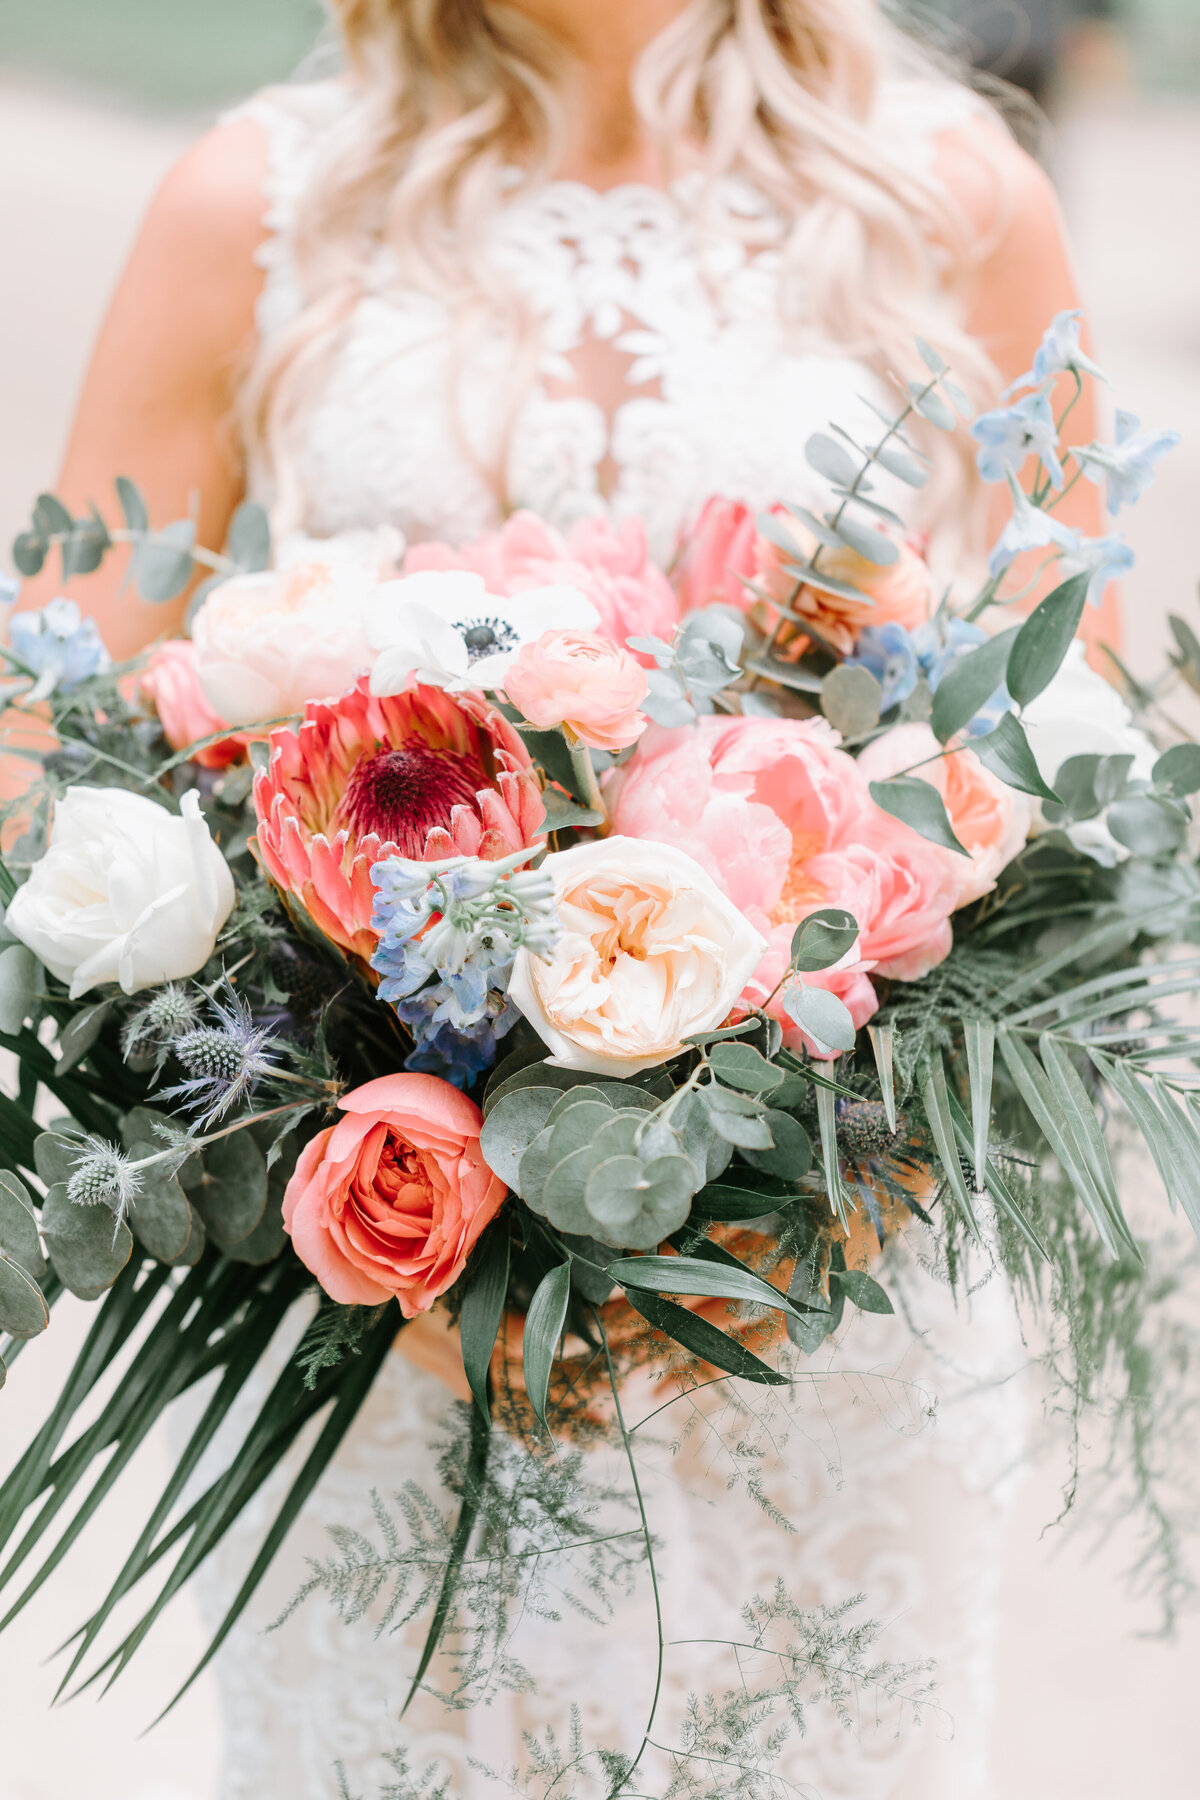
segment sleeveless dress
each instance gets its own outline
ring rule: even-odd
[[[895,1691],[850,1679],[843,1708],[815,1703],[777,1762],[778,1782],[745,1791],[838,1800],[990,1800],[988,1746],[1000,1544],[1023,1450],[1025,1352],[1003,1278],[981,1279],[955,1303],[928,1242],[915,1230],[886,1251],[882,1274],[898,1306],[895,1318],[852,1315],[814,1358],[783,1411],[721,1385],[672,1404],[639,1439],[639,1467],[658,1552],[667,1657],[655,1743],[679,1745],[689,1700],[758,1678],[724,1641],[748,1635],[738,1608],[781,1580],[800,1606],[838,1605],[858,1595],[883,1629],[869,1659],[914,1664]],[[712,492],[764,505],[780,497],[812,504],[824,499],[803,445],[831,422],[870,430],[866,398],[885,399],[875,375],[843,356],[789,351],[777,321],[781,221],[747,181],[728,179],[718,197],[729,229],[699,220],[693,179],[666,190],[553,182],[499,210],[485,252],[541,323],[542,361],[505,439],[507,495],[563,528],[596,511],[644,520],[655,557],[669,560],[681,525]],[[369,1616],[347,1627],[320,1594],[269,1631],[338,1525],[379,1541],[371,1507],[415,1481],[435,1497],[450,1396],[441,1382],[396,1353],[245,1616],[217,1658],[227,1742],[220,1800],[334,1800],[341,1775],[353,1800],[433,1795],[479,1800],[527,1792],[586,1800],[607,1790],[591,1773],[526,1786],[509,1778],[549,1726],[565,1744],[577,1704],[585,1741],[628,1753],[640,1740],[655,1674],[655,1619],[644,1571],[608,1619],[521,1620],[513,1642],[535,1685],[467,1711],[447,1711],[423,1694],[397,1723],[424,1632],[378,1633]],[[499,501],[483,470],[501,435],[491,414],[512,350],[500,323],[473,339],[468,380],[446,308],[401,286],[383,258],[305,415],[286,487],[258,468],[250,486],[285,526],[318,536],[391,524],[409,537],[465,541],[500,523]],[[244,109],[265,131],[270,157],[259,330],[268,339],[286,329],[302,303],[291,235],[297,201],[348,100],[333,82],[270,91]],[[927,161],[934,133],[975,105],[955,90],[895,89],[895,154]],[[288,1475],[283,1470],[239,1523],[202,1580],[213,1623],[235,1589]],[[575,357],[609,357],[622,394],[611,414],[577,388]],[[634,1793],[671,1793],[671,1759],[658,1749],[642,1761]],[[664,1390],[638,1375],[625,1393],[631,1422],[664,1404]],[[446,1784],[401,1786],[386,1754],[402,1747],[414,1776],[436,1764]],[[603,1448],[586,1452],[591,1477],[629,1483]],[[721,1768],[710,1769],[703,1793],[727,1791]],[[930,1660],[939,1686],[924,1702]]]

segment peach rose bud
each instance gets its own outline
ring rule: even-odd
[[[649,690],[645,671],[631,653],[601,635],[571,631],[547,632],[523,648],[505,678],[505,692],[529,722],[541,730],[565,725],[585,746],[616,752],[636,742],[650,721],[638,708]]]
[[[314,1137],[302,1151],[284,1197],[282,1218],[299,1257],[331,1298],[343,1304],[377,1305],[395,1296],[406,1319],[427,1311],[458,1279],[478,1239],[507,1196],[506,1184],[487,1166],[480,1149],[481,1113],[475,1103],[446,1081],[425,1073],[400,1073],[381,1077],[340,1098],[343,1120]]]

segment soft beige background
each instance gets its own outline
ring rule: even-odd
[[[1108,94],[1074,103],[1061,122],[1055,159],[1104,356],[1122,403],[1152,422],[1177,425],[1186,439],[1127,524],[1141,562],[1127,589],[1127,646],[1138,668],[1153,667],[1169,610],[1186,611],[1197,626],[1196,587],[1200,558],[1200,106]],[[1041,1530],[1057,1511],[1056,1468],[1046,1467],[1026,1483],[1003,1577],[1005,1631],[998,1719],[1002,1800],[1192,1800],[1200,1791],[1194,1736],[1200,1632],[1193,1624],[1173,1649],[1138,1636],[1152,1616],[1126,1601],[1118,1576],[1136,1547],[1119,1541],[1090,1557],[1084,1539]],[[199,126],[145,121],[0,81],[0,544],[10,541],[38,488],[52,480],[92,335],[146,200],[162,172]],[[190,1603],[180,1602],[127,1676],[98,1709],[87,1699],[47,1713],[56,1679],[43,1662],[99,1589],[139,1508],[118,1502],[108,1508],[103,1544],[95,1534],[18,1626],[0,1638],[0,1800],[214,1800],[218,1751],[216,1701],[208,1680],[152,1736],[139,1736],[203,1644]],[[73,1353],[87,1308],[57,1308],[53,1330],[16,1366],[0,1405],[0,1468],[27,1438]],[[131,1483],[145,1494],[167,1466],[165,1445],[154,1443]]]

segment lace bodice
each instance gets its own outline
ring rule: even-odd
[[[480,254],[537,325],[538,363],[512,418],[509,383],[518,352],[502,309],[466,336],[448,304],[399,281],[391,254],[381,251],[298,431],[293,468],[298,497],[278,523],[320,535],[390,522],[412,539],[466,540],[497,523],[501,502],[486,470],[502,464],[504,497],[564,527],[597,510],[644,519],[655,556],[669,559],[682,523],[716,491],[762,507],[781,496],[810,505],[824,496],[803,452],[808,436],[833,422],[868,433],[875,422],[866,401],[888,399],[877,375],[842,354],[791,348],[780,321],[781,246],[788,223],[746,179],[726,177],[699,207],[703,181],[696,173],[663,190],[634,184],[598,191],[570,181],[552,181],[500,207]],[[260,333],[270,340],[296,317],[304,301],[291,235],[297,204],[348,98],[333,82],[271,91],[244,109],[267,134],[270,168]],[[964,91],[912,85],[897,88],[887,102],[897,158],[927,162],[935,134],[977,105]],[[252,470],[252,490],[270,503],[280,492],[262,466]],[[897,485],[889,503],[911,504],[911,493]]]

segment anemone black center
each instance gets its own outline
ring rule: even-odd
[[[359,837],[372,834],[395,843],[402,855],[420,859],[430,830],[450,826],[453,807],[466,804],[479,816],[476,794],[491,783],[474,758],[417,743],[381,750],[360,760],[350,776],[340,810],[342,818]]]
[[[454,627],[462,636],[471,664],[491,655],[505,652],[515,648],[518,640],[516,631],[504,618],[491,617],[459,621]]]

